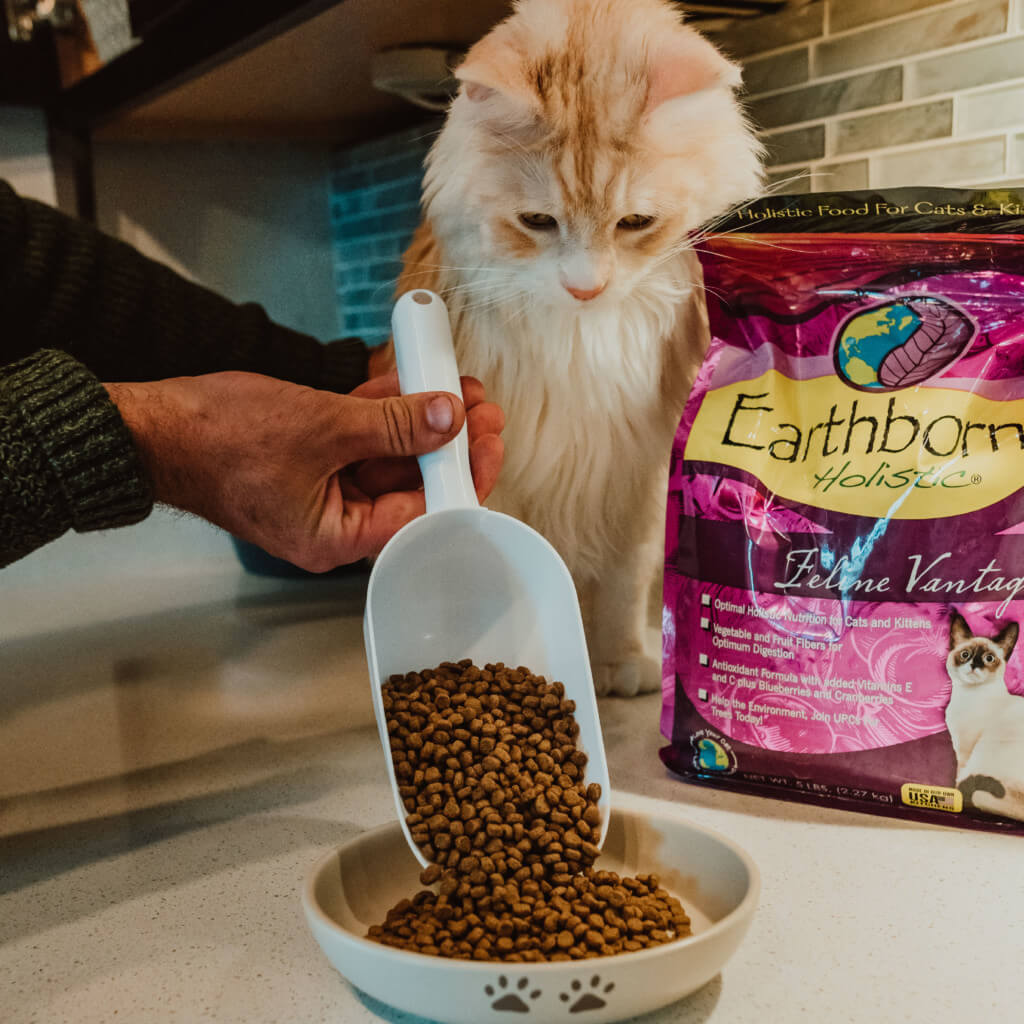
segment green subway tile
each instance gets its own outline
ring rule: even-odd
[[[350,285],[357,285],[366,283],[369,279],[366,264],[352,265],[343,265],[336,262],[335,269],[335,277],[339,287],[346,287]]]
[[[812,160],[824,156],[824,126],[813,126],[762,137],[762,141],[767,148],[767,166],[775,166]]]
[[[387,321],[388,311],[385,306],[378,312],[366,312],[344,313],[344,323],[346,331],[359,331],[369,329],[380,329]]]
[[[410,234],[419,222],[419,208],[414,205],[398,211],[367,215],[358,215],[351,219],[345,219],[336,223],[341,236],[360,237],[395,234],[408,230]]]
[[[902,68],[893,67],[795,89],[747,103],[747,108],[755,123],[764,129],[768,129],[900,101],[902,97]]]
[[[1001,137],[890,154],[875,158],[875,177],[872,186],[943,186],[995,178],[1004,172],[1005,140]]]
[[[376,282],[396,282],[402,270],[402,264],[400,260],[392,260],[373,263],[368,270],[368,275],[370,280]]]
[[[921,97],[941,92],[950,92],[988,84],[995,84],[1024,75],[1024,37],[1019,37],[950,54],[921,60],[911,65],[908,70],[908,96]]]
[[[444,120],[433,117],[427,119],[413,127],[387,136],[350,146],[341,147],[332,154],[332,165],[338,169],[363,166],[379,160],[385,160],[400,152],[407,152],[415,149],[424,150],[429,147],[434,135],[439,129]]]
[[[413,176],[422,176],[424,155],[417,152],[405,152],[373,164],[367,165],[367,173],[372,184],[389,184],[397,180]]]
[[[376,239],[373,244],[374,250],[374,258],[379,259],[400,259],[419,221],[418,217],[409,219],[401,231]]]
[[[419,202],[421,190],[420,175],[413,178],[376,189],[370,198],[373,208],[380,209],[404,205],[415,205]]]
[[[811,178],[808,167],[793,168],[782,172],[768,173],[766,177],[767,193],[773,195],[804,194],[810,191],[810,184]]]
[[[843,154],[872,149],[883,148],[936,138],[948,137],[952,134],[953,104],[952,99],[909,106],[878,113],[845,119],[836,124],[836,154]]]
[[[785,10],[781,13],[735,22],[723,31],[708,35],[730,56],[743,57],[820,37],[823,33],[824,3],[813,3],[805,6]]]
[[[361,306],[368,306],[379,305],[383,302],[387,302],[389,298],[388,289],[379,287],[346,287],[343,293],[343,298],[346,308]]]
[[[784,88],[806,82],[809,76],[809,50],[805,47],[757,60],[750,60],[744,64],[743,77],[746,92],[750,95]]]
[[[1009,0],[975,0],[894,23],[887,24],[825,41],[817,45],[814,63],[815,74],[826,75],[848,71],[867,64],[881,63],[998,34],[1006,30]]]
[[[335,252],[336,258],[339,262],[361,264],[373,258],[375,254],[372,240],[364,238],[358,238],[334,225],[332,235],[335,245]]]
[[[815,168],[813,184],[816,191],[839,191],[864,189],[869,187],[869,166],[868,161],[863,159],[838,163],[820,165]]]
[[[1017,84],[1006,88],[968,95],[960,98],[961,108],[960,128],[965,133],[983,132],[995,129],[1024,126],[1024,84]]]
[[[331,172],[331,188],[333,192],[339,192],[368,187],[371,183],[370,175],[365,168],[359,167],[337,169]]]
[[[850,29],[857,28],[898,15],[909,13],[946,2],[946,0],[829,0],[829,30],[831,34]]]
[[[372,193],[366,189],[354,189],[356,190],[336,191],[333,195],[331,201],[331,214],[332,220],[339,221],[372,209]]]

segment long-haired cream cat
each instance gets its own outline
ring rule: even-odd
[[[630,694],[659,687],[661,670],[644,643],[648,595],[662,563],[666,480],[672,437],[708,340],[699,266],[687,233],[759,190],[759,150],[734,97],[740,73],[665,0],[519,0],[512,15],[474,46],[456,72],[461,88],[427,160],[423,221],[408,251],[398,293],[422,286],[438,291],[449,304],[460,371],[479,377],[506,412],[504,471],[489,505],[523,519],[549,539],[571,569],[581,597],[597,691]]]
[[[962,615],[953,611],[950,626],[950,650],[946,664],[952,684],[951,698],[946,710],[946,721],[957,758],[956,784],[964,792],[965,800],[980,810],[1024,821],[1024,698],[1007,691],[1005,676],[1006,666],[1019,637],[1019,625],[1010,621],[993,637],[975,636]]]

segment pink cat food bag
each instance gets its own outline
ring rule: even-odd
[[[1024,834],[1024,644],[1017,643],[1024,616],[1024,193],[898,190],[769,198],[743,209],[702,245],[712,342],[674,440],[669,491],[664,596],[663,762],[689,781],[940,823]]]

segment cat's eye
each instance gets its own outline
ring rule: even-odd
[[[557,222],[555,218],[548,214],[536,212],[526,212],[519,215],[520,222],[525,226],[535,230],[549,230],[557,227]]]
[[[959,657],[960,661],[965,662],[969,660],[971,655],[969,651],[965,650],[960,653]]]
[[[640,230],[649,227],[655,220],[654,216],[639,214],[630,214],[620,219],[616,227],[627,230]]]
[[[985,653],[983,661],[984,660],[985,664],[992,664],[996,660],[994,655],[990,653]]]

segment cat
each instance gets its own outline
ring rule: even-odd
[[[673,435],[709,339],[700,272],[690,232],[759,192],[762,151],[735,97],[741,71],[689,25],[668,0],[518,0],[511,15],[471,48],[455,74],[461,85],[426,162],[421,223],[406,252],[396,294],[422,287],[439,292],[449,305],[460,372],[479,377],[506,413],[504,469],[488,505],[525,521],[554,544],[571,571],[579,593],[597,693],[630,695],[660,687],[660,664],[647,620],[649,600],[661,573],[668,466]]]
[[[1024,698],[1008,693],[1005,680],[1005,669],[1020,634],[1017,622],[1009,622],[992,638],[974,635],[963,617],[954,610],[950,624],[950,651],[945,664],[952,683],[952,694],[946,710],[946,721],[957,759],[956,784],[964,794],[965,803],[984,812],[1024,821]]]

